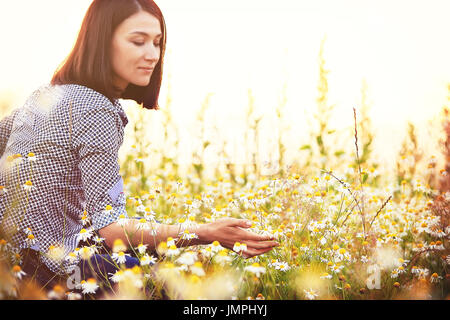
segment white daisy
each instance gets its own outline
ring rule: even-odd
[[[247,246],[246,244],[242,244],[238,242],[236,242],[233,247],[233,251],[237,252],[237,253],[246,251],[247,250]]]
[[[136,248],[140,254],[144,254],[146,252],[148,245],[145,245],[141,243],[142,244],[139,244]]]
[[[245,271],[248,271],[254,274],[259,278],[261,274],[265,273],[266,271],[267,270],[258,263],[256,262],[251,265],[244,268]]]
[[[143,265],[154,265],[157,261],[157,260],[154,256],[150,256],[147,254],[145,254],[140,260],[140,264]]]
[[[79,242],[80,241],[86,241],[92,237],[93,235],[92,231],[82,228],[77,236]]]
[[[126,262],[126,258],[130,256],[130,254],[125,253],[122,251],[121,251],[117,253],[114,252],[111,256],[114,261],[119,264],[122,264]]]
[[[195,262],[191,267],[190,265],[190,271],[194,274],[198,276],[204,276],[205,274],[204,270],[203,269],[202,263],[198,261],[199,262]]]
[[[27,157],[28,161],[36,161],[36,159],[37,159],[35,154],[33,152],[29,152],[31,153],[28,153]]]
[[[27,274],[22,270],[20,266],[16,265],[14,267],[13,265],[12,271],[13,275],[20,280],[23,278],[21,277]]]
[[[82,291],[83,294],[95,294],[95,293],[99,287],[95,279],[94,278],[90,278],[86,281],[83,280],[81,283]]]
[[[28,182],[27,180],[23,186],[24,190],[29,191],[33,190],[31,189],[36,189],[33,185],[31,181],[29,179]]]
[[[317,299],[315,298],[319,296],[318,295],[314,290],[310,289],[311,290],[304,290],[305,296],[308,300],[312,300]]]

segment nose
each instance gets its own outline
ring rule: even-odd
[[[149,61],[157,61],[159,60],[160,52],[160,48],[155,46],[154,44],[150,44],[146,49],[144,58]]]

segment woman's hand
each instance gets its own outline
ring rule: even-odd
[[[202,242],[210,243],[217,240],[222,246],[232,250],[236,242],[242,243],[247,245],[247,249],[243,253],[244,258],[248,258],[268,252],[273,248],[279,245],[277,241],[271,241],[274,237],[259,235],[242,229],[251,227],[251,222],[247,220],[231,218],[222,218],[214,222],[200,226],[197,232],[197,234]]]

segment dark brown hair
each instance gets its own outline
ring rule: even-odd
[[[130,99],[134,100],[145,108],[150,109],[159,109],[158,100],[161,85],[163,68],[163,60],[166,43],[166,28],[163,16],[158,6],[151,0],[94,0],[90,6],[84,18],[75,44],[71,52],[54,74],[51,81],[51,85],[62,84],[79,84],[95,90],[104,95],[112,102],[117,98]],[[141,11],[145,11],[153,15],[159,20],[162,33],[160,58],[151,76],[150,83],[146,86],[138,86],[130,83],[123,93],[119,94],[113,83],[113,73],[110,50],[114,31],[125,19]]]

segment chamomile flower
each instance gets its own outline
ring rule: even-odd
[[[85,226],[89,224],[90,222],[90,218],[86,215],[82,215],[80,219],[83,226]]]
[[[117,224],[123,227],[127,225],[130,220],[123,214],[119,215],[117,223]]]
[[[236,242],[233,247],[233,251],[237,253],[243,252],[247,250],[247,246],[246,244],[242,244],[238,242]]]
[[[180,234],[180,238],[184,240],[190,240],[198,238],[198,236],[194,233],[189,232],[189,230],[185,229],[187,230],[185,230]]]
[[[436,273],[433,273],[430,278],[430,281],[433,283],[438,283],[444,278],[440,276]]]
[[[25,182],[23,186],[24,190],[27,191],[32,191],[30,190],[37,188],[35,187],[34,187],[32,182],[29,180]]]
[[[48,249],[47,257],[55,261],[59,261],[63,260],[64,256],[64,250],[63,248],[59,246],[55,246],[51,245]]]
[[[37,157],[36,156],[33,152],[29,152],[31,153],[28,153],[27,157],[28,161],[36,161]]]
[[[428,276],[429,272],[430,271],[426,268],[418,268],[417,272],[416,273],[419,279],[424,279]]]
[[[141,243],[142,244],[139,244],[136,248],[140,254],[144,254],[146,252],[148,245],[145,245]]]
[[[304,291],[306,299],[311,300],[317,299],[315,298],[318,297],[318,294],[313,290],[312,289],[308,290],[305,289]]]
[[[83,280],[81,283],[82,291],[83,294],[95,294],[95,293],[99,287],[96,280],[94,278],[90,278],[86,281]]]
[[[393,278],[393,279],[398,277],[399,273],[397,269],[393,269],[395,270],[392,270],[391,274],[391,278]]]
[[[57,285],[54,286],[52,290],[48,292],[47,297],[52,300],[60,300],[64,298],[65,296],[65,291],[63,287],[57,284]]]
[[[220,244],[219,241],[214,241],[209,245],[211,246],[209,246],[214,253],[216,253],[224,249]]]
[[[154,256],[150,256],[147,254],[144,255],[144,256],[140,258],[140,264],[143,265],[154,265],[157,261],[157,260]]]
[[[151,223],[150,226],[151,226],[149,232],[150,235],[154,237],[157,236],[158,232],[158,225],[155,223]]]
[[[30,247],[35,245],[37,241],[36,240],[34,235],[30,233],[25,240],[26,242]]]
[[[86,241],[90,239],[93,235],[92,231],[82,228],[77,236],[78,241]]]
[[[215,254],[214,258],[213,258],[215,262],[221,264],[221,265],[225,265],[231,262],[232,260],[232,259],[228,254],[227,250],[226,249],[222,249],[216,256]]]
[[[168,251],[167,249],[166,255],[169,256],[169,257],[178,255],[180,252],[180,250],[175,246],[177,245],[171,245],[170,247],[169,245]]]
[[[4,187],[6,186],[0,186],[0,195],[6,194],[7,192],[7,188]]]
[[[166,243],[168,247],[169,247],[173,245],[175,245],[175,241],[177,240],[171,237],[168,237]]]
[[[124,271],[122,270],[118,270],[113,274],[110,273],[111,276],[109,277],[111,281],[115,282],[113,283],[118,283],[122,281],[124,278]]]
[[[211,258],[214,254],[214,253],[211,247],[209,246],[205,248],[202,248],[200,251],[203,256],[207,258]]]
[[[96,252],[96,250],[95,246],[84,246],[78,251],[78,255],[81,259],[85,260],[89,260]]]
[[[9,249],[10,245],[5,239],[0,239],[0,252],[3,251],[5,251]]]
[[[70,252],[65,258],[65,260],[69,262],[69,263],[73,263],[77,261],[78,259],[78,255],[77,253],[79,252]]]
[[[325,273],[322,274],[320,278],[323,279],[331,279],[332,277],[333,276],[329,274],[325,272]]]
[[[112,215],[113,213],[113,207],[110,205],[106,205],[105,209],[103,211],[104,214],[108,214]]]
[[[150,208],[149,207],[145,207],[144,213],[144,217],[146,220],[151,222],[155,222],[155,217],[156,213]]]
[[[279,262],[275,267],[276,270],[284,271],[285,272],[291,269],[290,268],[290,267],[288,263],[286,262]]]
[[[118,252],[119,253],[114,252],[111,256],[114,261],[119,264],[122,264],[126,262],[126,258],[131,256],[128,254],[122,251]]]
[[[144,218],[140,218],[138,223],[136,227],[138,231],[139,230],[149,230],[151,227],[150,223]]]
[[[97,244],[98,244],[102,243],[105,239],[100,237],[97,235],[96,234],[93,238],[94,242]]]
[[[68,300],[80,300],[82,297],[79,293],[75,292],[66,292],[67,301]]]
[[[126,251],[127,250],[127,246],[125,244],[122,239],[118,238],[119,239],[115,239],[113,243],[113,247],[112,248],[113,252],[117,253],[122,251]]]
[[[177,258],[176,262],[180,264],[185,264],[189,266],[194,264],[197,260],[197,253],[193,251],[186,251]]]
[[[258,263],[253,263],[253,264],[244,268],[245,271],[248,271],[254,274],[259,278],[261,274],[265,273],[266,271],[266,269]]]
[[[205,275],[205,273],[203,269],[202,263],[198,261],[191,265],[189,269],[193,274],[194,274],[201,277]]]
[[[12,274],[13,272],[14,277],[18,278],[20,280],[23,278],[21,277],[26,275],[26,274],[19,265],[14,265],[12,269]]]
[[[333,264],[330,266],[330,270],[334,273],[340,273],[341,271],[344,267],[345,266],[338,264],[340,263],[335,263],[337,264]]]

